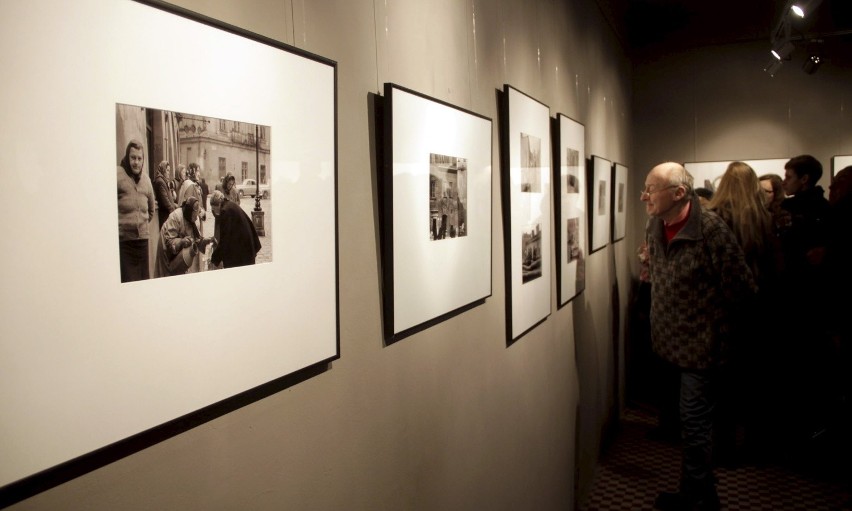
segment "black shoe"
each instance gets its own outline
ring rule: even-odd
[[[720,503],[717,494],[712,494],[702,498],[698,498],[693,495],[682,493],[661,492],[658,496],[655,501],[654,507],[661,511],[718,511],[720,508]]]

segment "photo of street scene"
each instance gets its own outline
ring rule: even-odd
[[[522,241],[521,245],[522,251],[522,283],[526,283],[542,276],[541,229],[541,223],[527,225],[522,231]]]
[[[429,235],[431,240],[440,240],[467,236],[467,159],[451,156],[435,154],[430,154],[429,221]]]
[[[520,148],[521,184],[521,192],[541,193],[541,139],[537,137],[523,133],[521,133]]]
[[[579,151],[571,148],[567,148],[566,153],[566,162],[567,170],[566,181],[563,185],[563,190],[567,193],[579,193],[579,186],[578,176],[579,168]]]
[[[121,283],[272,262],[272,249],[270,155],[270,127],[200,115],[116,103],[116,154],[117,206]]]
[[[566,249],[567,259],[569,263],[581,257],[580,238],[580,225],[579,218],[575,217],[567,219],[567,230],[566,235],[567,245]]]
[[[581,227],[580,219],[576,217],[567,219],[567,263],[570,264],[576,262],[575,290],[581,290],[585,282],[585,259],[580,245]]]

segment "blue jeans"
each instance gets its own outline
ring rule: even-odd
[[[691,371],[685,370],[681,372],[680,397],[680,412],[682,443],[682,464],[680,490],[683,493],[694,495],[700,498],[712,494],[716,494],[712,463],[712,447],[714,416],[716,401],[716,375],[711,371]]]

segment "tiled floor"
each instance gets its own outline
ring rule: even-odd
[[[718,490],[724,511],[843,511],[852,510],[848,469],[838,468],[852,466],[852,460],[827,460],[825,452],[819,456],[802,452],[797,456],[770,462],[763,460],[759,463],[743,463],[737,468],[717,468]],[[646,433],[656,425],[653,416],[642,410],[628,409],[622,418],[620,431],[598,465],[592,491],[579,511],[633,511],[652,510],[655,497],[660,491],[677,491],[680,453],[678,445],[646,439]]]

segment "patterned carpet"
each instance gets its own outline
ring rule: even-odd
[[[767,460],[744,462],[733,468],[717,468],[718,490],[723,510],[736,511],[852,511],[852,498],[849,479],[852,461],[839,454],[843,450],[831,445],[823,445]],[[680,451],[676,444],[646,439],[646,435],[656,424],[655,418],[644,410],[628,409],[623,415],[619,431],[598,465],[592,491],[579,511],[634,511],[653,510],[653,502],[660,491],[676,491],[679,471]]]

